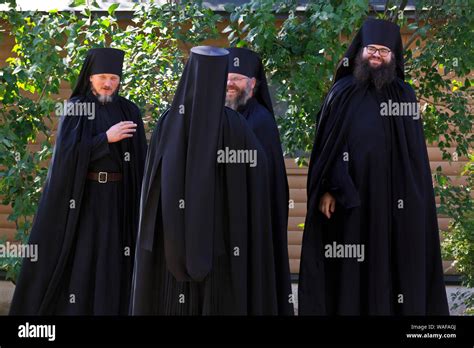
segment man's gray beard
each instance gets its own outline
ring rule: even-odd
[[[359,83],[372,82],[376,88],[378,90],[382,89],[385,85],[389,84],[395,80],[396,76],[396,65],[395,58],[392,54],[391,61],[388,63],[383,62],[380,66],[375,68],[371,66],[369,60],[363,58],[361,49],[358,54],[356,58],[353,74],[356,79]]]
[[[111,102],[113,99],[113,95],[107,95],[99,94],[98,93],[97,98],[99,101],[100,102],[104,104],[107,103]]]
[[[98,93],[95,89],[94,87],[91,87],[92,90],[95,95],[100,103],[104,104],[112,102],[115,95],[117,94],[118,88],[117,89],[114,93],[110,95],[106,95]]]
[[[245,89],[241,90],[238,92],[236,97],[232,99],[226,97],[225,106],[237,111],[241,108],[244,107],[250,98],[251,90],[250,81],[248,81],[246,85]]]

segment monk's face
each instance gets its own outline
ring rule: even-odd
[[[94,93],[103,96],[110,96],[114,94],[117,90],[120,82],[120,76],[113,74],[95,74],[90,76],[90,80]]]
[[[379,68],[382,64],[386,64],[390,63],[392,54],[390,49],[386,46],[374,44],[371,44],[363,48],[362,58],[368,61],[370,66],[373,68]]]
[[[249,98],[253,96],[253,88],[255,87],[256,79],[254,78],[250,78],[244,75],[235,73],[229,73],[227,83],[227,98],[234,99],[238,96],[238,94],[244,92],[242,91],[250,90],[250,94]]]

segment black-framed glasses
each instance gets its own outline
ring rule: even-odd
[[[246,79],[246,80],[250,78],[248,77],[230,77],[232,78],[228,78],[228,82],[230,82],[234,83],[239,82],[245,79]]]
[[[370,46],[366,46],[367,53],[371,55],[375,54],[378,51],[381,57],[387,57],[391,50],[386,48],[378,48],[368,45]]]

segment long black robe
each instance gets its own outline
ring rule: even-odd
[[[90,121],[87,117],[74,115],[61,117],[53,156],[44,188],[29,240],[29,244],[38,244],[38,262],[32,262],[28,259],[24,260],[10,309],[11,315],[79,314],[83,315],[102,314],[118,315],[128,313],[129,298],[135,243],[138,224],[139,197],[146,149],[146,140],[139,110],[134,104],[119,96],[115,96],[114,101],[102,106],[91,92],[84,96],[76,96],[69,101],[95,103],[95,118]],[[137,122],[137,130],[133,137],[109,145],[105,132],[112,125],[123,120]],[[123,178],[121,182],[98,183],[86,179],[87,171],[101,171],[122,172]],[[70,295],[74,295],[75,304],[70,303]],[[124,160],[129,153],[129,161]]]
[[[334,84],[321,109],[308,175],[308,205],[302,249],[298,298],[300,314],[332,315],[447,315],[448,311],[442,268],[436,210],[429,163],[421,120],[405,116],[381,116],[381,103],[391,101],[395,103],[405,102],[416,103],[414,91],[403,79],[403,60],[398,32],[398,41],[394,50],[398,61],[397,80],[377,91],[371,83],[361,84],[356,82],[349,69],[339,69]],[[358,262],[356,258],[335,258],[325,257],[326,245],[341,244],[365,245],[365,260]],[[336,198],[335,213],[328,220],[318,209],[319,202],[324,192],[331,192]],[[360,30],[346,54],[352,61],[364,41]],[[377,30],[379,40],[383,40],[383,30]]]
[[[268,161],[269,183],[271,199],[271,208],[273,239],[275,258],[275,264],[277,287],[279,315],[293,315],[294,313],[291,284],[288,249],[288,221],[289,191],[286,171],[279,133],[275,119],[271,112],[262,105],[254,98],[250,98],[244,107],[238,110],[245,118],[248,124],[256,136],[262,147],[265,151]]]
[[[171,108],[161,118],[153,134],[148,151],[141,197],[140,222],[133,281],[131,315],[163,314],[168,315],[218,315],[277,314],[276,288],[266,161],[265,153],[242,116],[224,106],[227,71],[227,51],[210,47],[198,47],[193,49],[182,76]],[[251,168],[248,163],[218,163],[218,150],[256,150],[258,164]]]

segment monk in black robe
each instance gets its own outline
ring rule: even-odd
[[[382,20],[368,19],[356,36],[338,67],[333,85],[318,116],[318,124],[308,175],[308,206],[303,239],[298,300],[300,314],[333,315],[447,315],[448,310],[440,252],[439,234],[433,188],[422,124],[414,91],[404,80],[404,65],[400,29],[396,24]]]
[[[62,111],[53,157],[28,243],[38,245],[38,261],[24,260],[9,314],[18,315],[127,315],[129,310],[130,289],[136,237],[138,226],[139,199],[146,149],[146,140],[139,110],[136,105],[118,94],[124,56],[124,51],[108,48],[97,48],[89,51],[74,90],[69,101]]]
[[[227,75],[228,51],[207,46],[200,46],[192,49],[170,108],[161,117],[152,136],[146,162],[141,201],[139,234],[133,280],[131,314],[136,315],[273,315],[278,313],[276,290],[273,246],[271,228],[266,156],[257,139],[240,114],[224,106]]]
[[[275,255],[275,266],[277,284],[279,315],[293,315],[294,313],[290,274],[288,250],[288,220],[289,192],[285,164],[278,130],[262,61],[256,53],[247,48],[228,48],[229,53],[229,71],[227,83],[226,105],[242,114],[259,141],[267,156],[268,161],[269,181],[271,200],[272,230]]]

